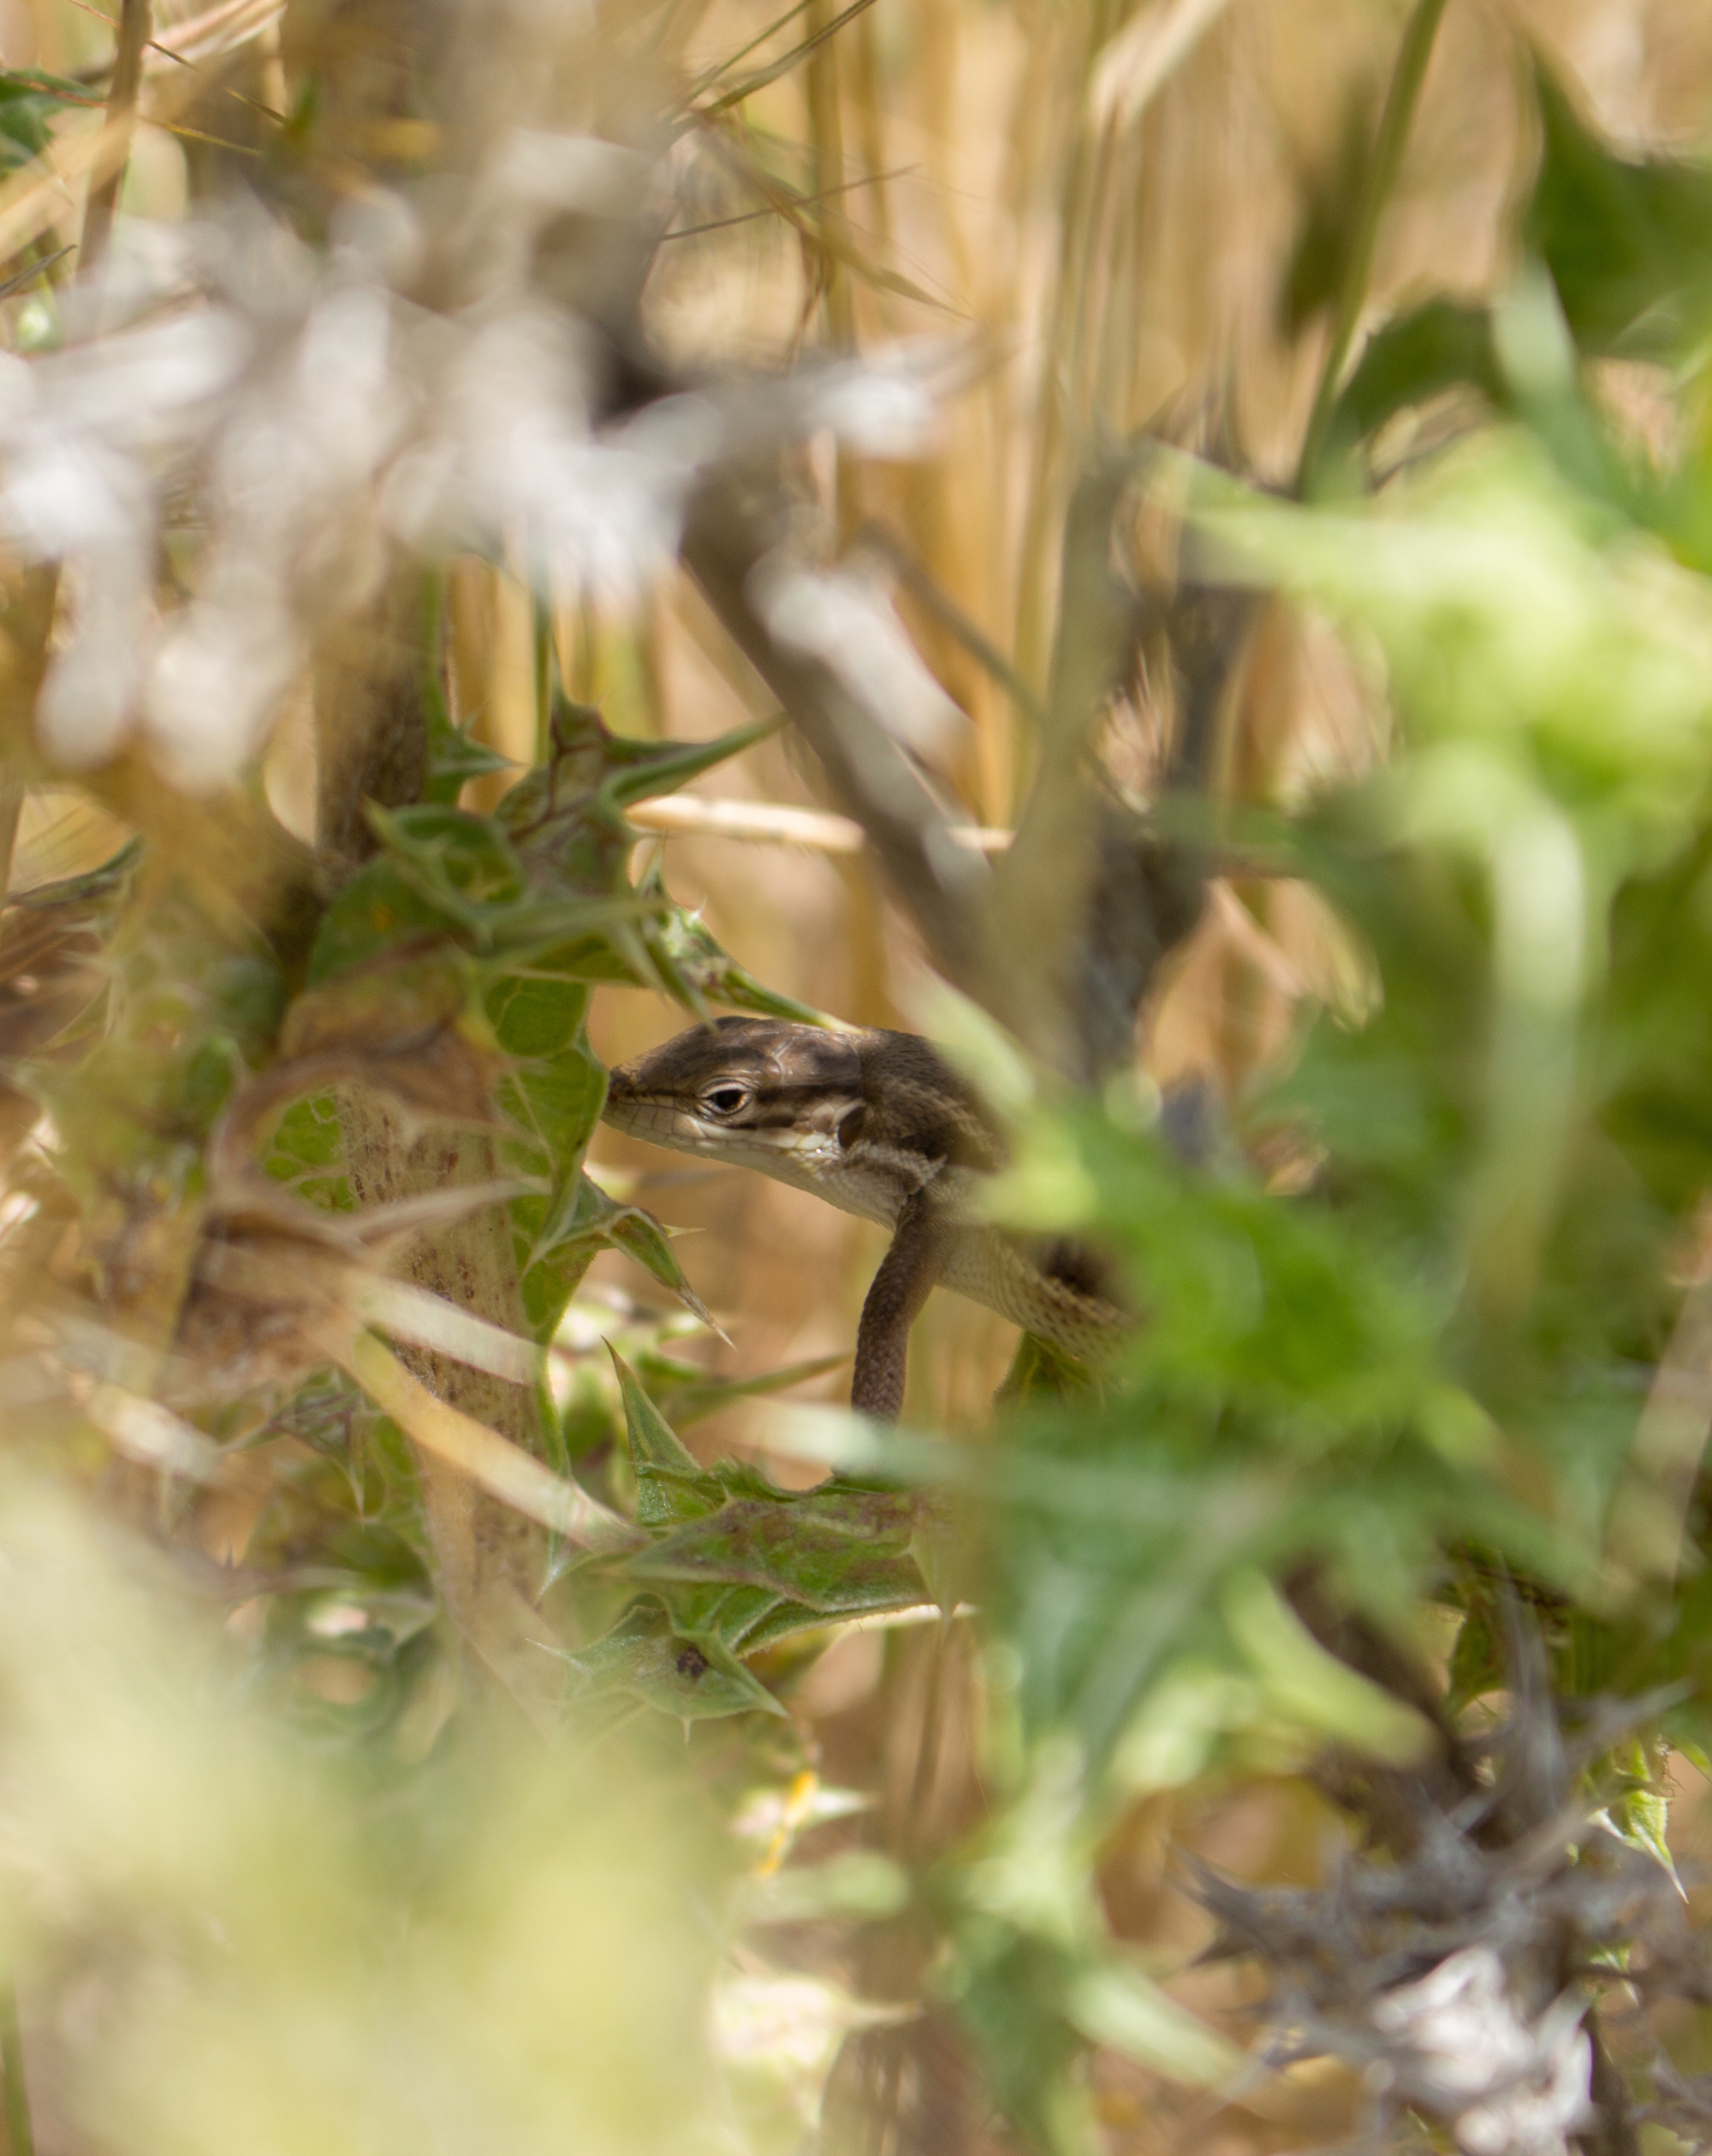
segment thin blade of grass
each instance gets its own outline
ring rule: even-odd
[[[851,3],[821,29],[703,110],[710,116],[722,114],[794,70],[801,62],[873,4],[875,0],[851,0]]]
[[[306,1336],[351,1378],[408,1437],[506,1504],[585,1548],[606,1551],[639,1547],[647,1538],[574,1484],[555,1475],[532,1455],[436,1396],[401,1366],[381,1341],[344,1312],[330,1310],[306,1322]]]

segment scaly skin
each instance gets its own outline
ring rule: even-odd
[[[1004,1147],[974,1094],[927,1042],[912,1035],[874,1030],[840,1032],[780,1021],[727,1017],[712,1028],[693,1027],[611,1074],[604,1118],[616,1128],[680,1152],[758,1170],[893,1231],[894,1241],[871,1285],[859,1330],[851,1403],[861,1413],[895,1420],[903,1399],[908,1331],[936,1281],[972,1298],[1077,1357],[1096,1357],[1128,1320],[1097,1290],[1085,1256],[1065,1245],[1037,1245],[984,1223],[972,1200],[973,1181],[1004,1165]]]

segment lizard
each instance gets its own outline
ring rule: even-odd
[[[751,1167],[891,1230],[893,1239],[869,1289],[859,1323],[850,1401],[859,1413],[895,1421],[902,1409],[909,1330],[936,1283],[978,1302],[1080,1360],[1095,1357],[1131,1321],[1107,1292],[1097,1263],[1075,1245],[1012,1235],[983,1219],[974,1198],[978,1181],[1005,1166],[1006,1150],[990,1113],[929,1042],[912,1034],[875,1029],[838,1030],[780,1020],[729,1017],[687,1030],[610,1073],[603,1119],[617,1130],[705,1160]]]

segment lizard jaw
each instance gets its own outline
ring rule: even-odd
[[[657,1145],[719,1164],[747,1168],[813,1195],[840,1209],[889,1227],[895,1225],[902,1193],[889,1176],[868,1172],[852,1160],[837,1137],[838,1116],[822,1103],[815,1119],[757,1126],[716,1124],[698,1116],[681,1100],[646,1096],[615,1072],[615,1088],[603,1113],[610,1126]],[[831,1105],[846,1111],[856,1103],[850,1100]]]
[[[609,1097],[603,1118],[615,1128],[663,1147],[775,1173],[831,1166],[841,1160],[841,1149],[835,1131],[802,1124],[757,1127],[736,1126],[706,1120],[677,1102],[628,1094]]]

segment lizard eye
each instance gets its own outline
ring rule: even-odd
[[[734,1084],[716,1085],[702,1096],[701,1106],[718,1116],[733,1116],[746,1105],[750,1097],[747,1089]]]

